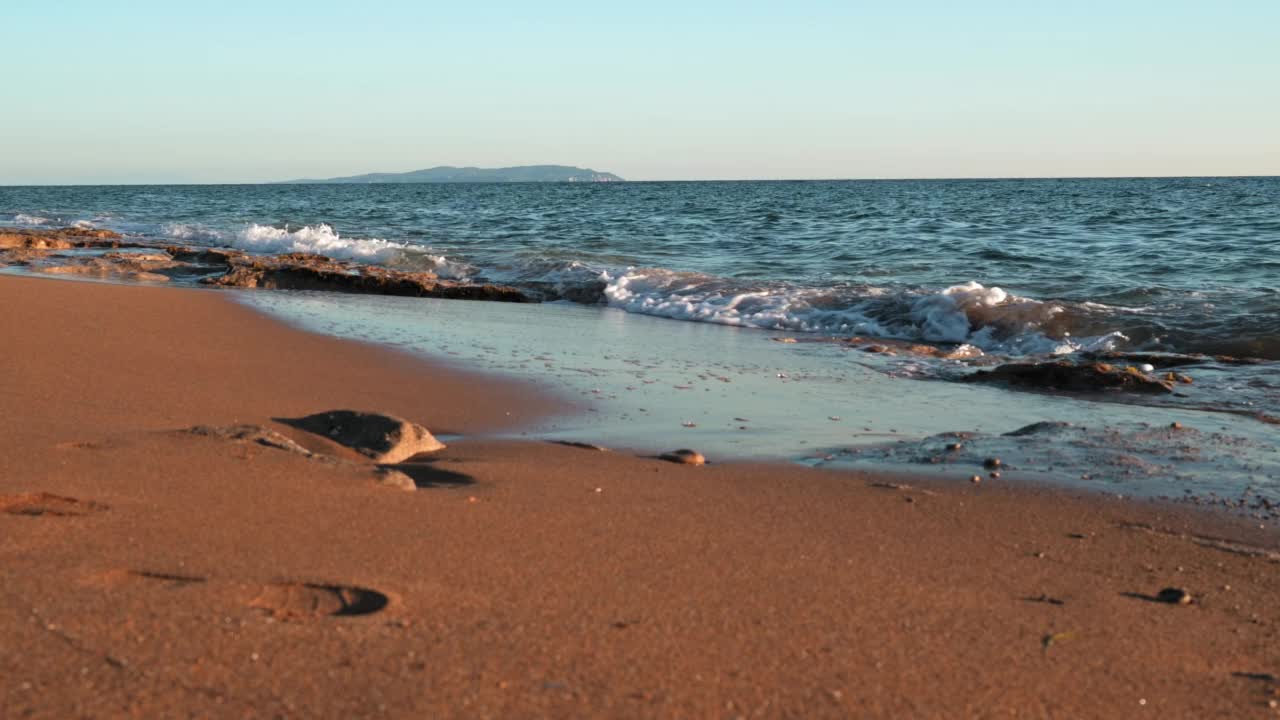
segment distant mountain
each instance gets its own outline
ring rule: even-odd
[[[297,184],[320,183],[331,184],[424,183],[493,183],[516,182],[621,182],[622,178],[614,174],[576,167],[555,165],[538,165],[488,169],[472,167],[458,167],[444,166],[402,173],[375,173],[353,176],[322,179],[305,179],[286,181],[281,184]]]

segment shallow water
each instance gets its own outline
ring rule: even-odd
[[[785,459],[814,465],[879,467],[942,473],[961,482],[983,470],[983,461],[994,455],[1003,459],[1005,479],[1037,479],[1128,495],[1250,497],[1280,500],[1280,448],[1274,441],[1275,428],[1247,418],[1219,413],[1100,402],[921,379],[903,373],[903,361],[830,344],[787,344],[772,341],[784,334],[695,323],[674,323],[612,309],[561,303],[540,306],[291,292],[239,292],[241,301],[306,329],[385,344],[475,368],[531,380],[574,401],[577,413],[529,430],[528,435],[658,452],[692,446],[714,460],[729,458]],[[1039,422],[1065,422],[1071,425],[1016,437],[1003,435]],[[945,452],[954,432],[968,433],[961,451]]]

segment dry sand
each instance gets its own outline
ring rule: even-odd
[[[356,457],[270,419],[344,407],[397,413],[443,433],[477,434],[556,412],[558,403],[523,386],[428,364],[390,351],[287,329],[213,292],[0,277],[0,718],[62,717],[1276,717],[1269,702],[1280,699],[1280,559],[1276,534],[1246,523],[1149,503],[1125,502],[991,481],[975,486],[757,464],[680,466],[648,458],[541,443],[465,439],[408,469],[422,487],[413,494],[376,485],[367,465],[327,462],[263,446],[173,432],[197,424],[255,423],[286,434],[317,450]],[[1187,588],[1195,602],[1172,606],[1149,598],[1167,585]]]

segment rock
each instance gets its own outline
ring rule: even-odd
[[[985,468],[990,469],[994,469],[998,468],[1002,466],[1002,462],[1000,458],[996,457],[989,457],[984,460],[983,464]]]
[[[1008,437],[1019,437],[1059,430],[1071,427],[1071,423],[1058,421],[1043,421],[1041,422],[1033,423],[1003,434]]]
[[[574,448],[602,452],[609,452],[608,448],[585,442],[564,440],[553,440],[551,443]]]
[[[660,455],[659,458],[666,461],[681,464],[700,466],[706,464],[706,458],[700,453],[691,449],[680,449]]]
[[[206,284],[222,287],[301,290],[311,290],[384,295],[520,302],[537,301],[514,287],[486,284],[473,284],[441,280],[432,272],[409,272],[374,266],[366,266],[336,261],[320,255],[294,253],[285,255],[264,257],[227,254],[228,270],[224,275],[201,280]]]
[[[958,442],[953,442],[955,443],[950,443],[945,446],[945,450],[949,452],[955,452],[959,451],[963,448],[963,444]]]
[[[388,487],[406,491],[416,491],[417,487],[413,479],[404,473],[393,468],[385,467],[380,467],[376,472],[375,478],[378,484]]]
[[[1168,587],[1159,591],[1155,597],[1157,601],[1172,604],[1185,605],[1193,602],[1193,598],[1189,591],[1182,588]]]
[[[964,382],[980,382],[1005,384],[1013,387],[1074,392],[1091,392],[1121,390],[1144,393],[1168,393],[1173,391],[1174,383],[1153,377],[1131,366],[1122,367],[1100,362],[1077,363],[1065,360],[1036,363],[1013,363],[1001,365],[989,371],[979,371],[964,378]]]
[[[976,484],[983,482],[981,476],[975,474],[970,477],[970,482]]]
[[[136,264],[111,260],[104,257],[94,257],[75,260],[67,264],[49,266],[38,268],[41,273],[52,274],[76,275],[100,278],[116,278],[136,282],[167,282],[171,279],[165,275],[143,269],[144,263]]]
[[[65,228],[44,230],[14,229],[0,229],[0,249],[63,249],[93,247],[127,247],[135,244],[121,242],[122,236],[112,231],[69,227]]]
[[[327,438],[341,445],[348,447],[380,464],[394,464],[419,454],[435,452],[446,448],[426,428],[395,416],[346,410],[336,410],[294,419],[282,419],[278,420],[289,425]]]
[[[992,470],[989,474],[991,479],[999,479],[1001,476],[1001,472]]]

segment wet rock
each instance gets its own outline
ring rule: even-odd
[[[88,262],[39,268],[39,271],[46,274],[69,275],[76,275],[103,279],[108,278],[116,278],[136,282],[150,282],[161,283],[170,281],[167,276],[155,273],[130,271],[100,261],[98,262]]]
[[[1065,359],[1051,362],[1005,364],[988,371],[979,371],[964,378],[965,382],[997,383],[1019,388],[1075,392],[1124,391],[1144,393],[1168,393],[1173,391],[1174,383],[1153,377],[1131,366],[1120,366],[1097,362],[1076,363]]]
[[[1056,431],[1072,427],[1070,423],[1059,421],[1044,421],[1033,423],[1003,434],[1005,437],[1019,437],[1048,432]]]
[[[426,428],[395,416],[346,410],[336,410],[294,419],[280,419],[279,422],[325,437],[341,445],[348,447],[380,464],[394,464],[419,454],[435,452],[446,448]]]
[[[991,469],[996,469],[1002,467],[1002,462],[1000,458],[996,457],[989,457],[983,460],[983,464],[984,468]]]
[[[982,482],[981,476],[975,474],[970,477],[970,482],[974,484],[978,484]]]
[[[9,265],[29,265],[44,260],[49,257],[51,251],[40,248],[20,247],[16,247],[9,249],[0,249],[0,266]]]
[[[63,249],[93,247],[127,247],[135,244],[122,242],[122,236],[112,231],[71,227],[45,230],[13,229],[0,230],[0,249]]]
[[[1211,363],[1231,365],[1250,365],[1268,362],[1258,358],[1221,355],[1130,352],[1117,352],[1089,353],[1084,355],[1088,360],[1115,363],[1140,364],[1149,364],[1157,368],[1166,368]]]
[[[680,449],[660,455],[659,458],[666,461],[681,464],[700,466],[706,464],[706,458],[700,453],[691,449]]]
[[[1193,602],[1193,597],[1186,589],[1173,587],[1168,587],[1159,591],[1155,597],[1156,601],[1172,604],[1185,605]]]
[[[959,442],[953,442],[955,443],[950,443],[945,446],[945,450],[949,452],[957,452],[963,449],[963,444]]]
[[[227,255],[229,269],[224,275],[203,279],[203,283],[221,287],[328,291],[352,293],[515,302],[536,302],[534,298],[515,288],[488,284],[472,284],[441,280],[432,272],[408,272],[373,266],[363,266],[335,261],[324,256],[295,253],[285,255],[265,257]]]

